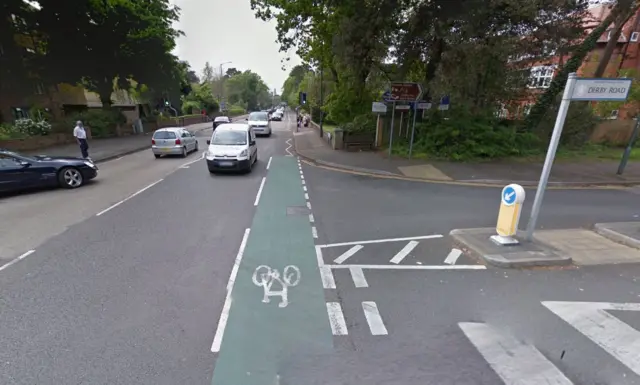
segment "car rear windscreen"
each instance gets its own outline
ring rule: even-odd
[[[174,132],[170,131],[159,131],[155,133],[153,138],[156,139],[176,139],[176,136]]]

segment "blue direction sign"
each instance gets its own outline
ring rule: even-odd
[[[382,97],[385,102],[388,102],[392,101],[391,98],[391,92],[389,91],[385,91]]]
[[[511,205],[515,203],[517,196],[516,190],[511,186],[506,186],[503,190],[502,200],[505,205]]]

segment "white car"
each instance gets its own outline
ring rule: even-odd
[[[272,132],[270,120],[267,112],[258,111],[260,112],[251,112],[246,120],[251,128],[252,128],[256,135],[263,135],[270,136]]]
[[[250,172],[258,159],[258,156],[255,131],[248,124],[238,123],[231,123],[221,125],[214,131],[211,140],[207,140],[208,149],[206,155],[207,166],[210,173],[218,171],[245,171]]]

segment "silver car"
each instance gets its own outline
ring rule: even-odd
[[[251,128],[252,128],[256,135],[262,135],[271,136],[271,132],[272,133],[270,120],[266,112],[258,111],[260,112],[251,112],[246,120]]]
[[[159,158],[163,155],[180,155],[185,158],[191,151],[198,151],[198,142],[195,136],[185,129],[177,127],[169,127],[156,130],[153,135],[152,142],[152,151],[155,157]]]

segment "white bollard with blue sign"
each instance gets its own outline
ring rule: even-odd
[[[519,244],[518,240],[513,237],[517,234],[519,220],[525,198],[525,191],[523,187],[517,184],[509,184],[503,188],[501,195],[501,201],[496,228],[498,235],[494,235],[489,238],[496,244],[506,246]]]

